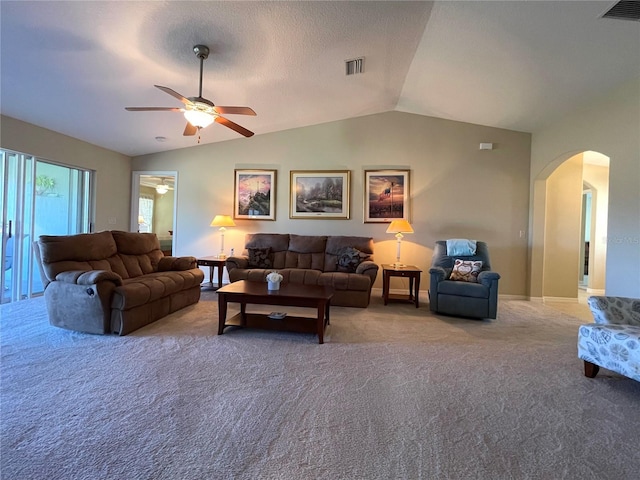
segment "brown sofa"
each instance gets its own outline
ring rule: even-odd
[[[331,286],[336,290],[331,305],[355,307],[367,307],[370,300],[371,290],[379,268],[373,261],[374,246],[372,238],[351,236],[311,236],[288,234],[257,233],[247,235],[245,241],[245,249],[242,256],[229,257],[226,262],[230,282],[241,280],[265,281],[266,274],[276,270],[283,275],[283,284],[292,282],[306,284]],[[360,257],[348,266],[347,252],[352,257]],[[262,253],[262,263],[257,259]]]
[[[104,232],[63,236],[40,236],[35,248],[45,289],[44,295],[51,324],[63,328],[95,334],[115,333],[125,335],[188,305],[198,302],[200,297],[200,286],[205,274],[197,267],[195,257],[164,257],[157,236],[152,233],[134,233],[119,231]]]

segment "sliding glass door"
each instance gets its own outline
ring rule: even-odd
[[[33,252],[32,242],[42,235],[66,235],[90,231],[91,193],[92,172],[51,163],[23,154],[0,149],[0,165],[3,180],[0,184],[0,211],[2,215],[2,241],[0,245],[0,256],[3,266],[0,276],[1,302],[5,303],[25,299],[43,293],[43,286]]]

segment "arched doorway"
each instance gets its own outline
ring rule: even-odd
[[[534,231],[532,258],[531,292],[538,291],[543,300],[554,301],[578,301],[581,279],[585,293],[603,293],[605,283],[609,164],[609,158],[599,152],[585,151],[564,156],[550,164],[534,183],[534,210],[533,219]],[[588,276],[584,276],[585,265],[588,265]],[[585,196],[585,185],[589,194]]]

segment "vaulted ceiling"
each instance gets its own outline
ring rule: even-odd
[[[192,49],[195,44],[206,44],[212,52],[204,63],[203,96],[218,105],[251,106],[258,116],[226,115],[232,121],[261,134],[393,110],[529,132],[576,109],[588,101],[640,76],[640,22],[600,17],[615,1],[326,1],[250,2],[238,1],[42,2],[0,1],[1,39],[0,113],[132,156],[196,145],[198,136],[184,137],[185,118],[178,112],[126,112],[126,106],[182,107],[180,101],[153,86],[162,84],[187,97],[198,96],[199,62]],[[204,144],[243,137],[217,123],[201,130],[200,141]],[[364,56],[364,73],[346,77],[345,60]]]

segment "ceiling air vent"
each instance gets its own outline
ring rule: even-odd
[[[346,71],[346,76],[353,75],[363,73],[363,69],[364,57],[348,60],[345,61]]]
[[[637,21],[640,21],[640,1],[623,0],[618,2],[603,15],[603,18],[608,18]]]

